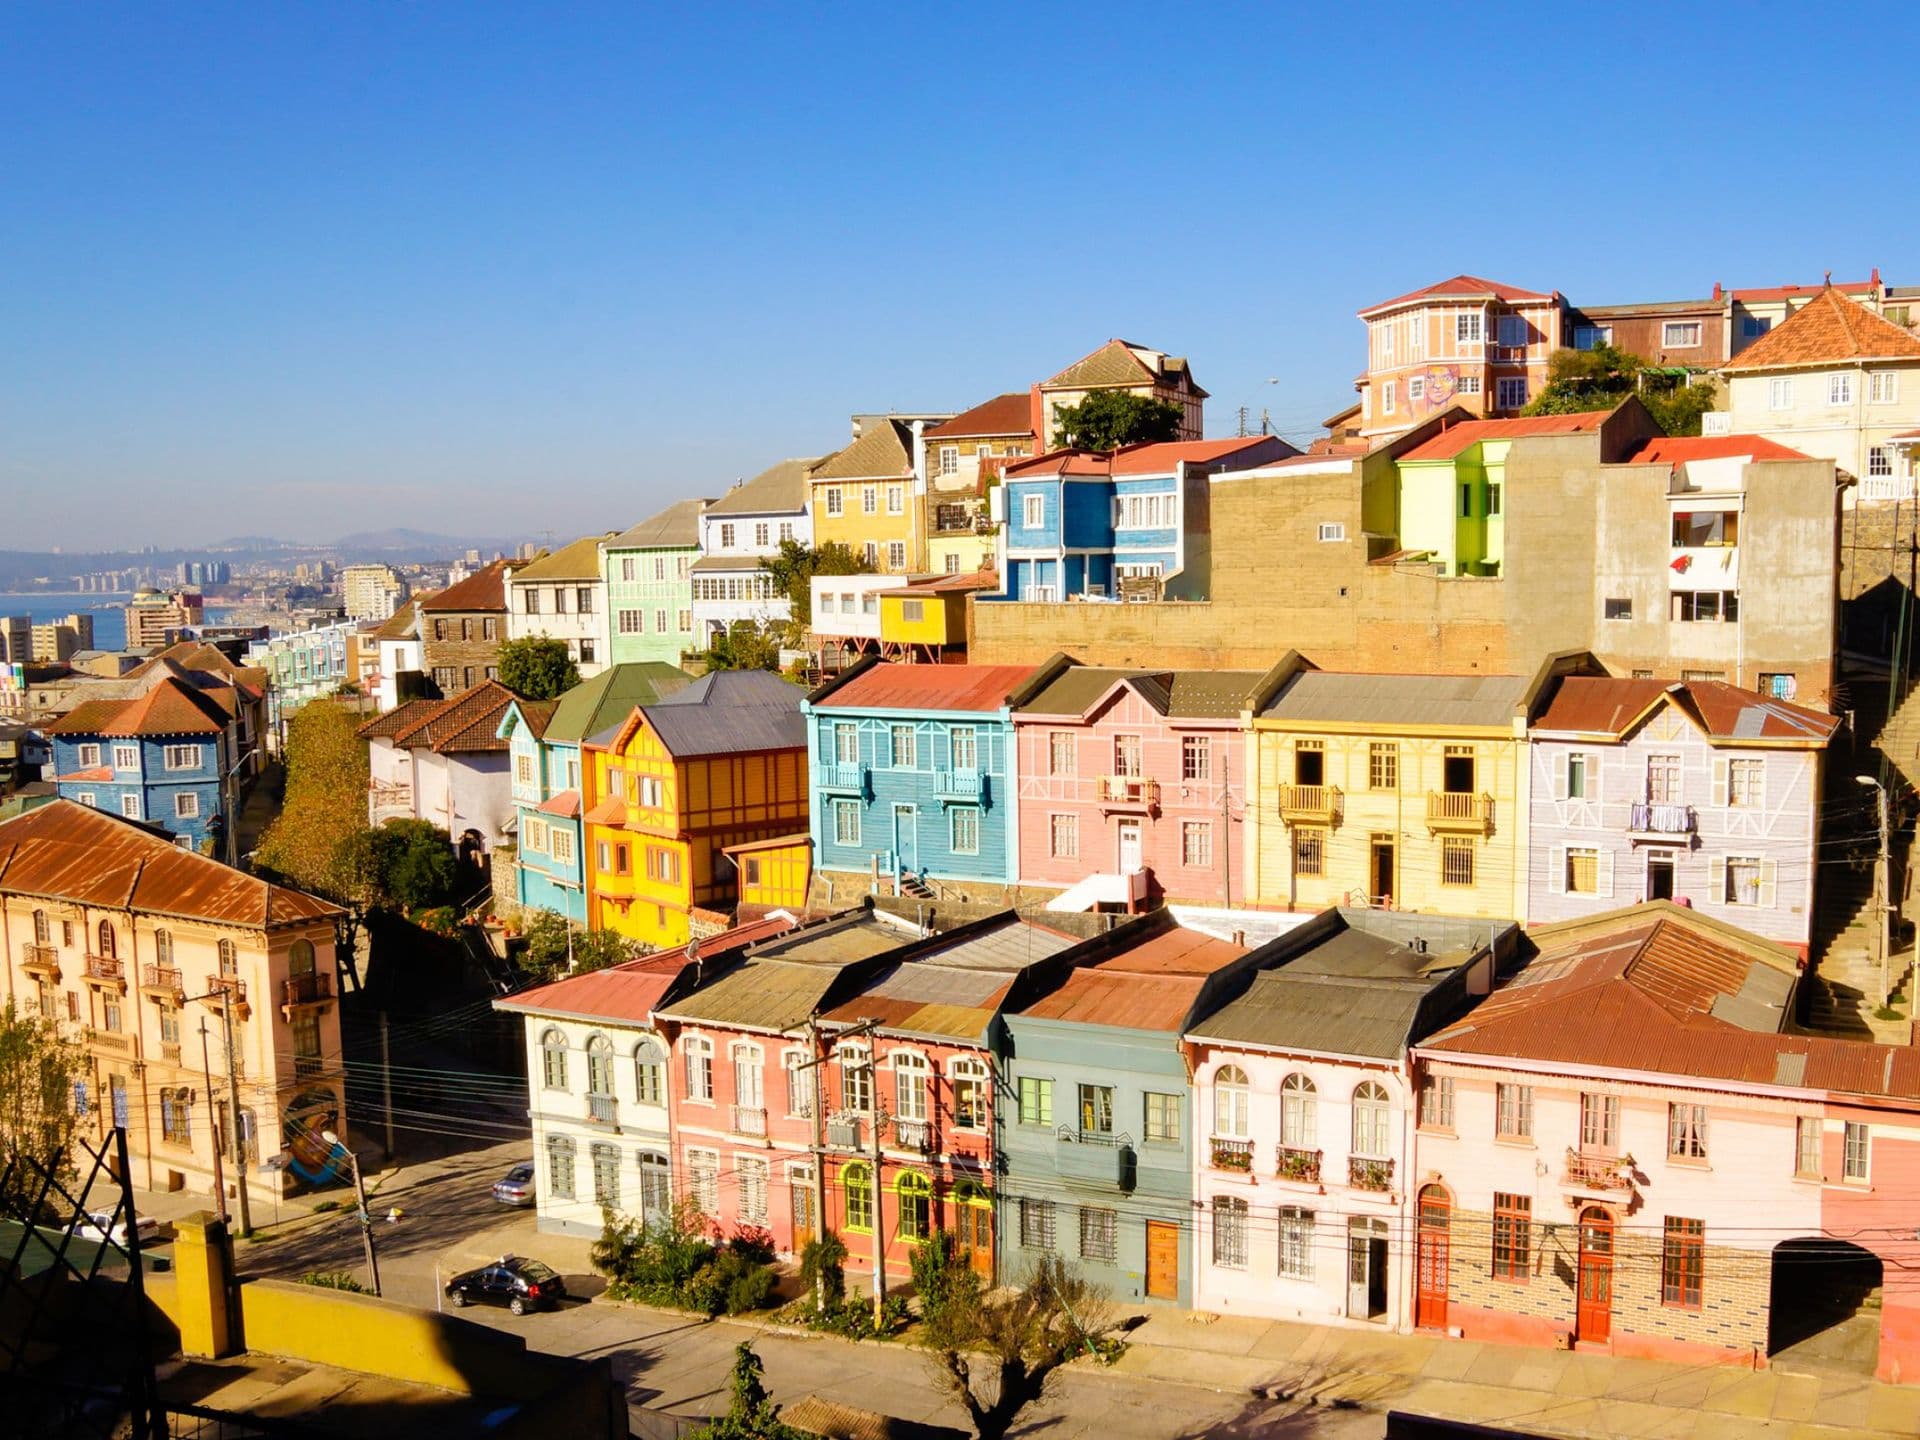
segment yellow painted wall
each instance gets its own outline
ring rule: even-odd
[[[964,643],[966,637],[965,594],[907,596],[894,592],[882,592],[880,599],[880,621],[882,642],[895,644],[942,645]],[[912,605],[918,605],[920,619],[910,618]]]
[[[1280,728],[1258,719],[1247,740],[1255,806],[1247,837],[1245,883],[1258,906],[1312,910],[1371,894],[1371,846],[1374,835],[1392,837],[1396,854],[1394,908],[1526,920],[1527,772],[1524,740],[1513,733],[1487,729]],[[1495,799],[1491,833],[1474,836],[1474,884],[1465,887],[1441,883],[1443,837],[1462,832],[1428,829],[1427,794],[1442,790],[1442,765],[1447,744],[1473,744],[1476,754],[1476,790]],[[1293,832],[1280,815],[1281,785],[1293,783],[1295,749],[1301,740],[1322,742],[1326,783],[1342,790],[1340,819],[1326,830],[1322,876],[1293,874]],[[1394,789],[1370,789],[1370,744],[1387,743],[1397,746],[1398,782]]]
[[[878,545],[877,569],[881,573],[922,573],[926,566],[925,533],[922,511],[923,497],[915,495],[912,479],[850,480],[818,481],[811,486],[810,505],[816,547],[831,542],[845,543],[859,555],[869,541]],[[901,514],[888,514],[888,490],[895,485],[904,491]],[[897,567],[889,562],[887,545],[895,540],[905,544],[905,563]],[[838,490],[843,511],[838,515],[829,514],[828,490]],[[863,512],[864,492],[870,488],[875,492],[875,513]]]
[[[805,905],[810,884],[812,855],[810,842],[802,838],[789,845],[764,848],[733,857],[741,865],[740,898],[742,906],[797,909]],[[755,862],[759,872],[759,883],[750,883],[747,872],[748,862]]]

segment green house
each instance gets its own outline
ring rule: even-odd
[[[696,648],[692,603],[692,564],[699,556],[699,517],[711,499],[683,499],[601,545],[602,569],[606,579],[610,663],[617,665],[650,662],[678,665],[683,654]]]

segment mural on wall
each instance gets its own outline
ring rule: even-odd
[[[1434,413],[1454,403],[1459,390],[1459,367],[1443,365],[1429,365],[1424,372],[1423,397],[1418,403],[1421,413]]]
[[[287,1169],[306,1187],[319,1188],[346,1183],[349,1178],[345,1148],[337,1142],[326,1139],[326,1132],[339,1132],[343,1107],[335,1093],[323,1087],[301,1091],[287,1106],[282,1116]]]

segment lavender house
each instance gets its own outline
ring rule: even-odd
[[[1810,936],[1823,755],[1839,719],[1720,682],[1674,682],[1570,676],[1562,680],[1529,732],[1530,772],[1529,919],[1533,924],[1576,918],[1647,899],[1674,899],[1750,932],[1806,950]]]

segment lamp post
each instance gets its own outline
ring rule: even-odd
[[[1887,1004],[1891,988],[1888,970],[1890,957],[1890,896],[1889,813],[1887,792],[1878,779],[1865,775],[1855,775],[1855,783],[1875,791],[1878,839],[1874,876],[1874,902],[1877,915],[1875,936],[1876,952],[1880,973],[1880,1004],[1883,1009]]]
[[[335,1132],[328,1130],[321,1133],[323,1139],[346,1155],[351,1168],[363,1238],[365,1254],[370,1276],[372,1293],[377,1297],[382,1294],[374,1241],[372,1218],[368,1209],[363,1177],[354,1151],[346,1147]]]
[[[185,1004],[220,998],[228,1089],[228,1137],[232,1147],[242,1238],[250,1238],[253,1232],[247,1183],[247,1170],[241,1126],[242,1110],[236,1071],[231,1009],[238,1000],[237,991],[217,987],[203,995],[189,998]],[[227,1217],[221,1162],[220,1145],[215,1145],[215,1176],[219,1215],[224,1221]],[[210,1103],[214,1092],[210,1066],[206,1059],[207,1033],[204,1018],[200,1024]]]
[[[241,755],[231,766],[227,767],[220,781],[222,805],[225,818],[225,837],[226,863],[231,866],[237,865],[238,848],[237,833],[237,808],[234,803],[232,781],[237,771],[248,763],[253,753],[249,750]]]

